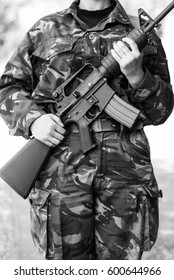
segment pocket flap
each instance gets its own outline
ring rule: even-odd
[[[75,41],[74,39],[67,40],[63,40],[60,38],[51,38],[43,44],[38,47],[33,53],[32,55],[35,56],[39,57],[45,60],[49,60],[56,55],[59,54],[69,51],[71,51],[73,48]]]
[[[154,179],[147,181],[143,186],[143,188],[146,194],[147,195],[153,198],[158,198],[160,194],[160,192],[158,188],[158,185],[155,179]]]

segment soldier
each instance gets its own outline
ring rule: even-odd
[[[118,0],[75,0],[68,9],[46,16],[38,21],[28,32],[15,53],[8,63],[0,82],[0,114],[7,124],[11,135],[21,135],[27,139],[33,136],[44,143],[54,148],[51,155],[41,172],[29,197],[31,205],[31,231],[34,242],[40,252],[44,253],[45,259],[70,259],[74,260],[87,259],[140,259],[143,252],[150,250],[156,241],[158,229],[158,199],[160,194],[151,163],[149,144],[143,129],[147,125],[158,125],[164,123],[172,112],[173,106],[173,95],[165,53],[160,40],[154,31],[151,35],[151,40],[153,44],[146,46],[143,53],[139,52],[137,45],[133,40],[127,37],[130,31],[134,28],[126,12]],[[52,62],[56,56],[58,61],[56,73],[57,82],[56,87],[60,85],[86,63],[99,67],[101,60],[110,52],[120,66],[121,74],[110,81],[110,85],[121,98],[142,110],[145,118],[139,120],[133,129],[129,129],[118,122],[112,120],[106,113],[102,113],[99,118],[92,123],[92,134],[97,144],[93,150],[83,155],[80,146],[78,129],[74,126],[67,130],[59,117],[55,115],[50,106],[36,103],[38,99],[49,99],[55,96],[47,96],[46,92],[34,94],[34,90],[48,66],[52,68]],[[52,93],[56,86],[52,85]]]

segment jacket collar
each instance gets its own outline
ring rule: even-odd
[[[130,24],[130,20],[126,12],[123,7],[118,0],[114,0],[112,1],[117,3],[116,4],[114,8],[109,17],[108,22],[119,22],[123,24]],[[75,0],[70,6],[67,10],[67,13],[69,13],[76,17],[77,17],[77,7],[79,4],[80,0]]]

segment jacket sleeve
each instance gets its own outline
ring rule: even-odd
[[[158,125],[164,123],[170,115],[173,109],[173,103],[174,103],[172,87],[170,83],[170,77],[167,62],[166,55],[161,42],[160,38],[154,33],[152,41],[154,43],[154,47],[148,47],[154,50],[153,51],[152,54],[145,55],[144,69],[145,73],[145,77],[139,86],[135,89],[131,89],[129,93],[131,96],[131,101],[141,109],[145,116],[145,120],[144,125],[151,125],[149,124]]]
[[[22,136],[28,139],[31,137],[30,131],[30,126],[34,120],[46,113],[38,106],[32,101],[31,96],[33,89],[34,82],[32,66],[30,56],[33,50],[32,43],[28,34],[28,32],[25,37],[22,41],[17,50],[6,65],[5,70],[0,80],[0,114],[3,119],[7,125],[9,129],[9,134],[17,136]]]

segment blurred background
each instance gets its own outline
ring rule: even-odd
[[[174,205],[172,200],[174,196],[174,176],[173,172],[174,166],[174,134],[172,131],[174,124],[174,112],[164,125],[153,127],[148,127],[145,129],[151,146],[151,156],[159,186],[163,190],[164,196],[160,202],[160,227],[158,240],[152,251],[144,257],[148,259],[174,259]],[[59,11],[69,6],[73,0],[49,0],[36,0],[38,1],[30,0],[0,0],[0,75],[3,73],[5,65],[28,30],[39,18],[53,12]],[[24,200],[15,193],[0,179],[0,259],[38,259],[41,257],[36,254],[30,237],[29,220],[29,208],[28,201]],[[23,138],[10,136],[8,134],[8,129],[0,117],[0,168],[27,142]],[[157,31],[162,40],[167,55],[172,85],[174,84],[174,75],[173,34],[172,29],[174,25],[174,10],[161,22],[161,28]],[[171,1],[169,0],[119,0],[129,14],[138,15],[138,8],[143,8],[154,19]]]

